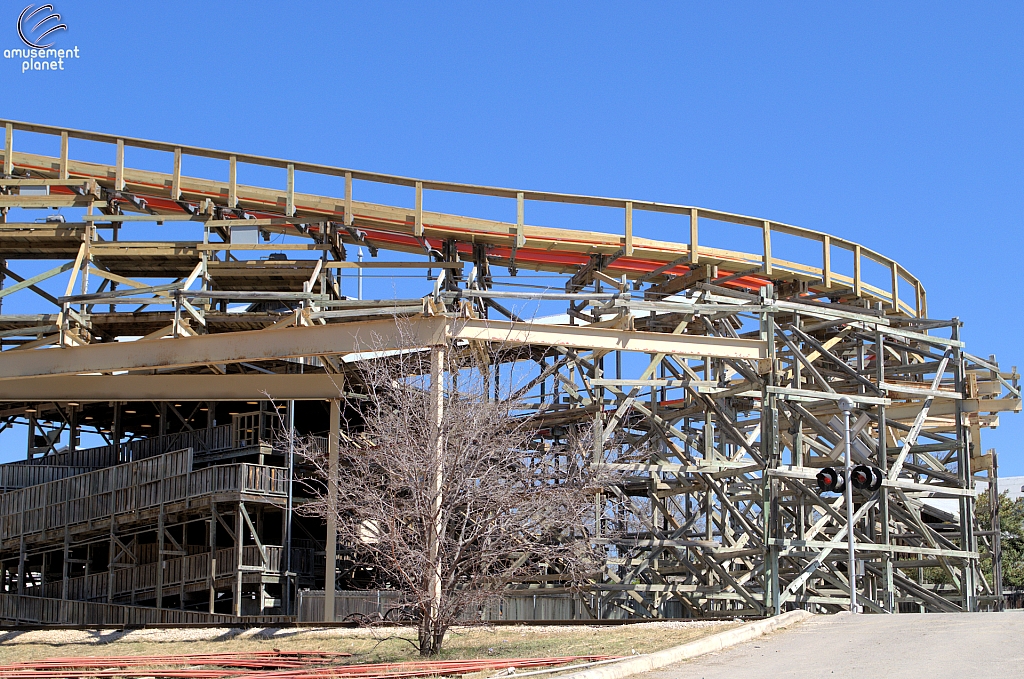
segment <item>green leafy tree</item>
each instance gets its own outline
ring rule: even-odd
[[[1009,590],[1024,590],[1024,498],[1012,501],[1005,490],[999,496],[999,509],[1001,544],[1001,559],[1003,588]],[[979,496],[975,507],[976,525],[982,530],[990,530],[992,516],[987,494]],[[982,554],[981,571],[989,584],[993,582],[993,561],[986,557],[991,548],[992,542],[990,537],[986,542],[979,539],[979,547]],[[927,567],[923,574],[926,581],[938,585],[948,585],[952,583],[947,571],[940,567]]]
[[[999,496],[999,510],[1001,541],[1001,561],[1004,589],[1024,589],[1024,498],[1011,500],[1005,490]],[[980,526],[987,527],[991,525],[991,513],[989,503],[980,497],[976,512]],[[991,582],[992,574],[992,564],[990,560],[983,565],[986,578]]]

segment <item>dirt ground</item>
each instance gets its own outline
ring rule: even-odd
[[[128,656],[286,650],[313,650],[351,653],[350,663],[412,660],[418,657],[410,641],[415,639],[415,630],[410,628],[346,629],[305,628],[301,629],[236,629],[218,628],[116,631],[96,630],[3,631],[0,627],[0,665],[53,657],[86,656]],[[669,621],[610,626],[479,626],[455,628],[449,631],[441,659],[462,659],[492,657],[544,657],[590,655],[626,655],[656,651],[729,629],[741,623],[731,621]]]

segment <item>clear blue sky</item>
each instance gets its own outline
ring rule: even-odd
[[[1024,4],[1002,3],[736,3],[475,3],[111,2],[55,0],[69,27],[56,46],[80,46],[80,58],[59,72],[22,74],[17,60],[0,60],[0,111],[5,117],[430,178],[695,204],[797,224],[853,239],[898,260],[925,282],[933,317],[961,316],[970,351],[1023,366],[1020,264],[1022,201]],[[983,442],[1000,450],[1002,474],[1024,474],[1024,416],[1003,415],[1003,425]],[[15,20],[25,3],[0,3],[0,49],[19,46]]]

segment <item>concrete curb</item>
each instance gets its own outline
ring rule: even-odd
[[[796,624],[814,615],[804,610],[794,610],[778,616],[750,623],[737,628],[716,634],[685,644],[597,668],[589,669],[562,676],[558,679],[618,679],[634,674],[649,671],[705,654],[727,648],[754,639],[770,632]]]

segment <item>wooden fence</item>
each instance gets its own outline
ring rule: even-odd
[[[460,618],[463,622],[507,620],[583,620],[592,619],[582,597],[569,594],[516,594],[491,598],[483,604],[464,611]],[[335,621],[364,617],[374,619],[379,618],[396,621],[406,604],[406,600],[401,592],[393,590],[370,590],[366,591],[335,591]],[[324,622],[324,592],[320,590],[301,590],[298,597],[297,618],[299,622]]]
[[[238,624],[263,624],[270,625],[290,622],[292,618],[285,616],[237,616],[170,609],[160,609],[17,595],[0,593],[0,620],[8,624],[55,625],[135,626],[189,624],[222,624],[226,626]]]
[[[132,595],[144,599],[155,595],[159,563],[151,562],[68,579],[67,598],[80,601],[106,600],[109,596],[114,599]],[[183,586],[191,590],[208,583],[211,569],[211,561],[209,552],[164,560],[162,589],[168,594]],[[256,545],[243,546],[242,566],[269,574],[280,574],[283,547],[265,544],[266,560]],[[234,547],[216,550],[216,578],[234,576],[236,572],[237,553]],[[42,597],[61,598],[63,593],[63,580],[46,583],[42,590]]]
[[[101,468],[142,460],[173,451],[192,448],[198,456],[204,453],[231,449],[234,445],[233,428],[230,423],[207,429],[199,429],[145,438],[122,443],[64,452],[37,457],[11,464],[41,466],[69,466]],[[0,465],[1,469],[8,465]]]
[[[0,468],[0,492],[5,492],[62,479],[94,471],[95,467],[87,466],[66,466],[19,464],[2,464]]]

